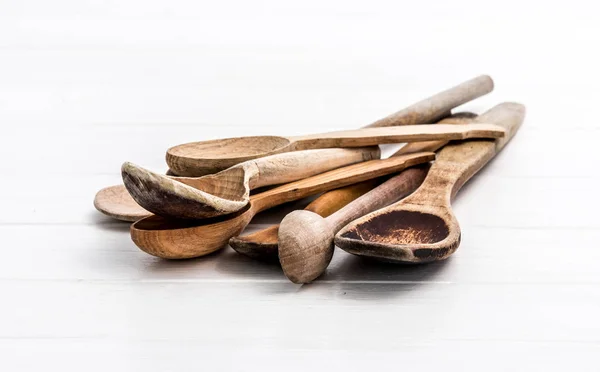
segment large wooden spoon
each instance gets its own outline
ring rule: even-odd
[[[239,253],[255,259],[266,261],[278,261],[278,233],[279,225],[274,225],[267,228],[250,234],[237,236],[232,237],[229,242],[230,246]],[[372,180],[330,191],[322,195],[308,205],[304,210],[313,212],[323,217],[328,217],[333,213],[344,207],[349,203],[368,192],[379,184],[378,180]],[[436,151],[447,143],[447,141],[432,141],[430,142],[416,142],[405,145],[391,156],[396,156],[423,151]],[[463,124],[472,122],[477,115],[469,112],[460,112],[442,120],[438,123],[449,124]]]
[[[492,80],[489,76],[483,75],[462,83],[454,87],[413,104],[399,111],[369,125],[366,127],[381,127],[405,125],[424,123],[433,123],[448,115],[453,108],[491,92],[494,85]],[[94,205],[101,213],[120,220],[131,222],[151,215],[151,213],[142,208],[131,197],[123,184],[102,189],[97,194],[94,201]],[[194,156],[192,153],[192,160],[176,157],[167,162],[180,164],[179,175],[198,176],[214,173],[254,157],[248,157],[237,162],[231,159],[216,163],[210,164],[206,167],[197,168],[198,162],[193,160]],[[167,159],[171,158],[167,153]]]
[[[233,213],[242,209],[249,201],[250,188],[289,182],[344,165],[363,160],[373,159],[372,153],[368,156],[359,154],[356,159],[347,155],[348,149],[329,149],[332,155],[327,155],[325,150],[306,151],[272,155],[264,158],[248,161],[230,168],[217,174],[196,178],[188,178],[184,184],[181,178],[177,181],[126,162],[122,168],[123,181],[128,190],[137,203],[147,210],[163,217],[197,219],[208,218]],[[371,128],[318,135],[301,141],[309,141],[327,143],[326,147],[331,147],[335,144],[342,147],[352,147],[369,146],[386,143],[477,138],[501,138],[504,134],[504,128],[491,124],[465,124],[459,125],[438,124],[434,125],[411,125],[399,127]]]
[[[440,151],[423,184],[417,191],[407,198],[397,203],[367,215],[347,225],[335,236],[335,245],[351,253],[396,262],[419,263],[445,259],[459,247],[461,234],[460,228],[451,208],[451,201],[463,185],[503,148],[516,132],[522,123],[525,115],[525,106],[515,103],[504,103],[481,115],[477,120],[496,123],[506,128],[508,134],[505,138],[494,141],[486,140],[468,141],[448,145]]]
[[[249,205],[237,214],[205,220],[179,220],[167,219],[157,216],[147,217],[133,224],[130,231],[132,239],[139,248],[152,255],[164,258],[177,259],[197,257],[211,253],[226,246],[229,239],[243,231],[255,214],[272,207],[318,193],[379,177],[396,172],[411,166],[433,160],[435,156],[430,151],[382,160],[373,160],[330,171],[322,174],[280,186],[252,196]]]
[[[381,156],[377,146],[353,149],[340,148],[299,151],[274,155],[247,161],[215,174],[201,177],[180,177],[176,179],[155,173],[130,163],[123,164],[122,173],[124,184],[135,201],[145,209],[157,215],[165,217],[196,219],[208,218],[233,213],[243,208],[249,201],[250,190],[266,186],[291,182],[344,166],[364,161],[377,159]]]
[[[278,234],[279,242],[279,260],[285,275],[293,282],[299,284],[311,282],[323,273],[331,261],[334,251],[334,238],[336,233],[350,221],[395,202],[416,190],[425,178],[429,165],[407,169],[393,177],[326,218],[322,217],[315,213],[304,210],[294,211],[285,216],[281,223]]]
[[[231,138],[183,144],[170,148],[167,152],[166,159],[169,166],[177,174],[181,176],[201,176],[218,172],[239,163],[252,159],[283,152],[328,147],[345,147],[334,141],[316,141],[313,136],[291,138],[272,136]],[[448,115],[453,108],[493,91],[493,80],[488,76],[482,75],[412,105],[396,113],[373,123],[367,127],[384,127],[411,124],[425,124],[435,122]]]

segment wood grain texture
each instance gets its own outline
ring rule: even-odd
[[[493,124],[477,123],[479,124],[463,124],[409,125],[394,127],[367,128],[355,130],[333,132],[297,137],[290,137],[290,146],[297,150],[304,149],[338,147],[357,147],[408,142],[415,142],[435,140],[461,140],[475,138],[499,138],[504,136],[504,129]]]
[[[458,85],[445,91],[439,93],[434,97],[421,101],[375,122],[367,127],[380,127],[395,126],[404,124],[431,123],[435,122],[443,118],[452,109],[479,97],[492,91],[494,87],[494,83],[490,76],[485,75],[481,75]]]
[[[243,138],[232,138],[188,143],[172,147],[167,150],[166,157],[167,164],[177,174],[183,176],[201,176],[218,172],[241,162],[275,153],[294,150],[289,145],[289,139],[275,136],[255,136]],[[397,112],[366,126],[368,128],[396,126],[414,124],[426,124],[433,123],[448,115],[454,108],[491,92],[494,87],[493,79],[486,75],[481,75],[415,103]]]
[[[441,150],[424,183],[415,193],[400,202],[367,215],[347,225],[336,235],[335,244],[348,252],[396,262],[418,263],[446,259],[459,247],[461,235],[460,227],[452,211],[450,203],[460,188],[496,154],[514,135],[522,123],[525,115],[525,106],[515,103],[503,103],[486,112],[477,119],[498,123],[506,128],[508,134],[506,138],[498,141],[467,141],[448,145]]]
[[[230,238],[241,233],[256,213],[278,205],[322,192],[375,178],[401,170],[411,166],[431,161],[435,158],[433,153],[417,153],[383,160],[373,160],[338,169],[305,179],[287,184],[252,196],[248,207],[234,215],[199,221],[169,220],[156,216],[143,219],[133,224],[130,230],[132,240],[142,250],[152,255],[164,258],[177,259],[197,257],[211,253],[224,247]]]
[[[278,225],[274,225],[262,230],[246,235],[242,235],[230,238],[229,245],[239,253],[256,259],[268,261],[278,261]],[[326,217],[345,206],[350,202],[372,189],[379,183],[374,180],[368,182],[349,186],[341,189],[333,190],[324,194],[308,205],[305,209],[321,216]],[[395,156],[409,153],[420,152],[419,148],[427,148],[427,151],[435,151],[446,144],[446,141],[431,141],[427,142],[417,142],[407,144],[391,156]],[[469,123],[478,115],[468,112],[459,112],[438,122],[441,124],[464,124]],[[407,118],[404,122],[407,124],[412,124]]]
[[[278,254],[280,263],[286,277],[296,284],[310,283],[321,275],[325,271],[333,256],[335,234],[350,221],[395,202],[411,193],[419,187],[425,178],[429,165],[414,167],[403,171],[347,205],[331,215],[325,218],[313,212],[304,210],[291,212],[282,221],[278,232],[279,244]]]
[[[260,187],[291,182],[344,166],[361,162],[380,158],[379,147],[369,147],[354,149],[327,149],[300,151],[274,155],[241,163],[219,173],[196,178],[192,177],[171,178],[148,170],[131,163],[122,164],[122,173],[124,184],[135,201],[145,209],[157,215],[167,218],[176,218],[195,219],[210,218],[236,212],[245,207],[249,201],[250,190]]]
[[[258,137],[243,137],[182,144],[169,149],[167,159],[170,168],[174,170],[177,174],[189,176],[200,174],[213,173],[217,170],[225,169],[240,162],[256,158],[292,151],[323,148],[350,147],[361,147],[395,143],[437,140],[459,140],[471,138],[498,138],[504,136],[504,130],[500,127],[490,124],[480,123],[476,124],[450,125],[442,124],[433,126],[429,125],[407,125],[395,127],[374,127],[355,130],[331,132],[292,137],[276,137],[272,136]],[[264,149],[260,153],[257,149]]]
[[[234,236],[229,240],[229,244],[236,252],[258,260],[278,262],[278,236],[279,224],[277,224],[247,235]],[[325,217],[330,215],[373,188],[380,182],[376,179],[366,181],[326,192],[307,206],[305,210],[313,212]]]
[[[113,186],[106,187],[97,192],[94,199],[94,207],[100,212],[117,220],[128,222],[133,222],[142,218],[149,217],[151,213],[139,205],[131,196],[124,185],[115,185]]]

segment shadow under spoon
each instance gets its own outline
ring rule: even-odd
[[[278,235],[279,225],[274,225],[265,229],[249,234],[232,237],[229,242],[230,246],[239,253],[255,259],[272,262],[278,261]],[[330,191],[322,195],[308,205],[304,210],[313,212],[323,217],[327,217],[345,206],[352,201],[376,187],[380,182],[377,180],[371,180],[365,182]],[[416,142],[407,144],[391,156],[396,156],[423,151],[435,151],[444,146],[448,141],[431,141],[429,142]],[[445,124],[463,124],[472,122],[477,115],[473,113],[465,112],[461,112],[444,119],[439,122]]]
[[[257,213],[272,207],[322,192],[379,177],[399,171],[411,166],[428,162],[434,159],[434,153],[424,152],[389,159],[368,161],[341,168],[274,188],[250,197],[250,203],[246,208],[236,214],[204,220],[176,220],[153,216],[135,222],[130,229],[131,238],[140,249],[152,255],[163,258],[178,259],[197,257],[208,254],[225,247],[230,237],[240,234]]]
[[[499,152],[514,135],[524,120],[526,107],[517,103],[503,103],[483,114],[477,120],[496,123],[506,128],[507,137],[494,141],[488,140],[467,141],[449,144],[440,151],[424,182],[418,190],[404,200],[369,214],[348,224],[335,236],[335,245],[353,254],[371,257],[391,262],[420,263],[446,259],[459,247],[461,234],[459,224],[452,211],[451,201],[464,184]]]

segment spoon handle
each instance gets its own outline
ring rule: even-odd
[[[435,158],[435,154],[430,152],[422,152],[381,160],[373,160],[341,168],[302,180],[283,185],[267,191],[255,195],[251,197],[251,201],[252,207],[256,213],[275,206],[322,192],[379,177],[400,171],[411,166],[431,161]]]
[[[482,75],[464,82],[456,86],[425,99],[377,121],[366,127],[383,127],[405,125],[419,123],[433,123],[448,115],[451,109],[491,92],[494,87],[493,79],[486,75]]]
[[[476,121],[496,123],[506,129],[506,137],[493,141],[489,140],[466,141],[448,145],[440,151],[423,184],[417,192],[405,199],[405,203],[444,206],[449,206],[450,202],[463,185],[503,148],[508,141],[512,138],[522,123],[525,115],[525,107],[517,103],[502,103],[477,118]]]
[[[406,142],[412,142],[438,140],[461,140],[473,138],[499,138],[505,135],[504,129],[498,125],[480,123],[482,124],[461,124],[409,125],[396,127],[374,128],[368,128],[356,130],[334,132],[298,137],[290,138],[293,142],[292,147],[297,150],[338,147],[359,147]]]
[[[380,159],[380,151],[377,146],[351,149],[338,148],[298,151],[279,154],[252,160],[242,164],[249,170],[250,177],[249,182],[250,189],[271,185],[286,183],[313,176],[330,170],[364,161],[376,159]]]
[[[362,216],[391,204],[405,197],[416,190],[421,184],[425,178],[429,165],[424,163],[424,165],[407,169],[360,197],[326,218],[331,225],[334,234],[351,221]]]

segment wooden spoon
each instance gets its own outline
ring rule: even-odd
[[[467,181],[489,161],[514,135],[522,123],[525,115],[525,106],[515,103],[503,103],[480,116],[477,120],[496,123],[506,128],[508,134],[505,138],[494,141],[487,140],[467,141],[448,145],[440,151],[423,184],[417,191],[407,198],[397,203],[367,215],[347,225],[335,236],[335,245],[351,253],[396,262],[419,263],[445,259],[453,253],[459,246],[461,234],[460,228],[451,208],[451,201],[463,185]]]
[[[260,136],[222,139],[184,144],[170,148],[167,152],[166,159],[169,166],[177,174],[181,176],[201,176],[214,173],[228,168],[238,163],[276,153],[325,147],[344,147],[334,141],[315,141],[313,136],[289,138],[273,136]],[[412,105],[396,113],[373,123],[367,127],[384,127],[420,123],[424,124],[435,122],[448,115],[451,109],[493,91],[493,80],[488,76],[482,75]]]
[[[373,154],[364,149],[354,153],[349,149],[328,149],[278,154],[245,162],[214,175],[174,180],[162,175],[146,170],[131,163],[125,163],[122,168],[123,181],[128,190],[137,203],[147,210],[163,217],[198,219],[213,217],[239,211],[249,202],[249,189],[258,187],[288,182],[317,174],[340,166],[374,158]],[[465,124],[459,125],[438,124],[434,125],[411,125],[399,127],[371,128],[315,136],[311,141],[324,141],[329,148],[334,145],[357,147],[361,145],[369,146],[384,143],[474,138],[498,138],[504,136],[504,128],[490,124]]]
[[[382,127],[423,123],[432,123],[448,115],[453,108],[491,92],[494,85],[490,76],[482,75],[420,101],[369,125],[366,127]],[[93,204],[97,210],[111,217],[126,221],[135,221],[143,217],[149,217],[151,213],[138,206],[129,194],[123,185],[103,189],[97,194]],[[198,167],[198,161],[177,157],[173,158],[167,153],[168,162],[179,164],[179,175],[200,176],[211,174],[238,164],[234,161],[229,160]],[[238,161],[241,162],[251,157]]]
[[[267,228],[247,235],[235,236],[230,239],[229,245],[239,253],[255,259],[266,261],[278,261],[278,233],[279,225],[274,225]],[[365,182],[330,191],[322,195],[308,205],[304,210],[313,212],[323,217],[328,217],[333,213],[346,206],[346,205],[375,187],[380,183],[378,180],[371,180]],[[435,151],[444,146],[448,141],[433,141],[431,142],[416,142],[407,144],[391,156],[396,156],[423,151]],[[473,113],[465,112],[461,112],[444,119],[439,122],[445,124],[463,124],[472,122],[477,115]]]
[[[196,178],[188,177],[174,179],[145,169],[130,163],[123,164],[122,173],[124,184],[135,201],[145,209],[157,215],[165,217],[195,219],[208,218],[235,212],[244,208],[249,201],[249,194],[251,189],[294,181],[312,176],[333,169],[367,160],[377,159],[381,156],[377,146],[354,149],[345,149],[341,148],[299,151],[273,155],[241,163],[219,173]]]
[[[421,166],[408,169],[385,182],[326,218],[324,218],[313,212],[302,210],[294,211],[285,216],[281,223],[278,234],[279,242],[279,260],[285,275],[293,282],[299,284],[311,282],[323,273],[331,261],[334,251],[334,238],[336,233],[349,222],[368,213],[398,201],[416,190],[423,181],[427,173],[428,166]]]
[[[234,215],[224,216],[206,220],[179,220],[167,219],[157,216],[147,217],[133,224],[130,231],[132,239],[139,248],[152,255],[164,258],[177,259],[197,257],[208,254],[224,247],[232,236],[239,234],[248,224],[254,215],[259,212],[278,205],[322,192],[375,178],[402,170],[408,167],[433,160],[435,156],[431,151],[382,160],[373,160],[338,169],[298,181],[283,185],[261,193],[251,196],[249,206]]]

